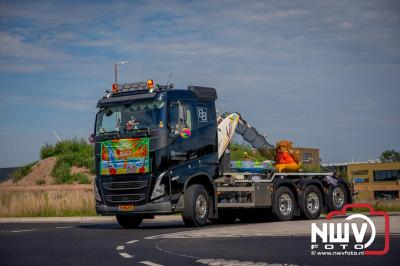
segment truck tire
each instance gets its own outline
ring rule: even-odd
[[[292,219],[294,215],[296,206],[297,206],[296,200],[292,191],[288,187],[284,186],[278,188],[274,194],[273,205],[272,210],[277,219],[281,221],[288,221]]]
[[[119,215],[116,215],[116,218],[121,227],[129,229],[133,229],[138,227],[142,222],[143,221],[143,217],[137,216]]]
[[[304,190],[301,198],[301,202],[300,206],[302,217],[311,220],[319,218],[322,210],[323,204],[323,200],[321,192],[319,188],[314,185],[308,185]]]
[[[182,213],[182,217],[184,222],[187,226],[196,227],[201,227],[206,225],[208,219],[209,205],[210,200],[207,192],[204,186],[199,184],[195,184],[188,187],[184,195],[184,208]]]
[[[344,205],[348,203],[348,194],[344,184],[338,182],[337,186],[330,186],[328,191],[327,202],[328,207],[329,211],[336,211],[341,210],[344,206]]]

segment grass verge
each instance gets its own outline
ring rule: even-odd
[[[43,217],[66,216],[92,216],[96,215],[94,197],[92,191],[8,191],[0,193],[0,217]]]
[[[372,205],[375,211],[376,210],[390,212],[400,212],[400,200],[376,200],[372,201],[358,201],[355,203],[367,203]],[[355,212],[365,212],[366,210],[367,209],[357,208],[353,208],[352,211]]]

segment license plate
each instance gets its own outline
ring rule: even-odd
[[[134,209],[134,205],[119,205],[119,211],[133,211]]]

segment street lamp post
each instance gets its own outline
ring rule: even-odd
[[[129,61],[121,61],[119,62],[115,62],[114,67],[115,65],[115,83],[117,86],[118,82],[118,65],[121,65],[126,63]]]

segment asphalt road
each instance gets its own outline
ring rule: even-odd
[[[67,223],[0,224],[0,265],[148,265],[152,266],[167,265],[254,265],[258,262],[262,265],[270,264],[319,265],[398,265],[400,258],[400,235],[392,235],[390,241],[391,249],[385,256],[314,256],[310,254],[310,236],[305,235],[291,236],[241,235],[233,237],[239,230],[248,231],[251,226],[231,226],[211,225],[205,229],[195,230],[185,227],[181,221],[176,219],[171,221],[147,222],[137,229],[126,230],[121,228],[115,222],[83,224]],[[267,223],[255,225],[258,227],[267,228],[278,223]],[[209,233],[219,232],[225,235],[210,237]],[[383,236],[378,236],[377,245],[383,244]],[[296,226],[297,221],[292,221],[291,225]],[[226,234],[232,230],[232,235]]]

